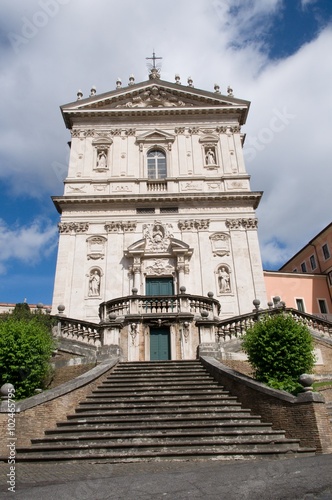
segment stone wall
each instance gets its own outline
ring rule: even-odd
[[[318,453],[332,453],[332,431],[324,399],[320,394],[311,392],[303,393],[295,397],[285,392],[272,389],[252,379],[229,368],[211,357],[201,357],[201,360],[211,374],[243,404],[245,408],[251,408],[253,415],[260,415],[263,422],[272,423],[274,430],[286,430],[286,437],[290,438],[299,439],[302,447],[315,447]]]
[[[65,421],[68,414],[72,414],[80,401],[81,401],[105,379],[117,364],[118,360],[117,359],[102,363],[91,370],[74,379],[55,388],[22,401],[16,404],[16,427],[15,431],[16,443],[16,447],[29,446],[31,438],[39,438],[44,436],[45,430],[55,428],[58,421]],[[7,427],[8,418],[7,407],[7,403],[3,402],[0,407],[0,456],[6,457],[7,451],[6,446],[8,442]]]
[[[314,368],[314,373],[321,375],[327,374],[332,375],[332,340],[326,339],[319,339],[315,336],[314,340],[315,348],[320,350],[323,364],[316,364]]]

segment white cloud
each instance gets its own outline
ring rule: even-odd
[[[0,257],[0,274],[6,273],[7,269],[17,261],[23,262],[29,265],[35,265],[43,256],[47,255],[55,248],[57,240],[57,228],[52,225],[40,220],[33,221],[29,226],[19,227],[9,227],[4,221],[0,219],[0,246],[1,250]]]
[[[215,82],[220,83],[222,92],[231,84],[237,97],[252,101],[248,122],[243,131],[247,133],[246,148],[251,147],[253,138],[260,138],[260,148],[250,162],[247,156],[247,168],[252,177],[252,189],[265,191],[258,215],[263,256],[273,251],[273,263],[284,262],[283,254],[274,249],[273,241],[294,252],[331,221],[331,149],[330,132],[332,64],[330,54],[332,31],[330,26],[325,27],[316,39],[308,43],[292,56],[276,62],[268,59],[266,36],[273,20],[284,12],[286,0],[213,0],[177,1],[175,9],[153,0],[110,2],[106,0],[49,0],[48,4],[55,6],[54,15],[49,14],[43,27],[42,17],[38,12],[45,11],[46,0],[3,0],[1,22],[3,34],[0,53],[3,62],[0,80],[2,89],[0,134],[2,139],[0,149],[0,179],[6,179],[15,197],[25,193],[38,197],[62,193],[62,180],[67,162],[69,133],[65,130],[58,105],[75,100],[77,90],[81,87],[86,97],[92,85],[96,85],[98,93],[112,90],[119,75],[126,86],[128,76],[133,72],[138,82],[147,78],[146,57],[151,55],[153,48],[162,59],[162,79],[174,81],[174,73],[180,73],[182,84],[192,75],[196,87],[212,91]],[[275,121],[276,113],[283,113],[295,116],[286,123]],[[25,41],[15,47],[10,33],[25,37]],[[309,5],[308,1],[302,0],[302,7]]]

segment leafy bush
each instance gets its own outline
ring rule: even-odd
[[[43,388],[50,373],[50,367],[49,360],[54,346],[54,342],[51,335],[51,322],[50,318],[43,314],[33,314],[25,308],[18,308],[17,314],[7,315],[2,317],[0,323],[0,385],[8,382],[14,385],[16,398],[20,399],[31,396],[37,388]]]
[[[263,317],[252,326],[247,332],[244,338],[243,347],[248,356],[249,361],[255,370],[255,376],[257,380],[266,383],[272,387],[293,392],[299,390],[298,377],[303,373],[310,373],[314,365],[313,344],[311,335],[307,327],[302,323],[295,320],[291,315],[280,313],[279,314]]]

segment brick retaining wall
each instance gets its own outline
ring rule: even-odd
[[[102,382],[117,364],[118,360],[114,360],[102,363],[91,370],[70,381],[55,388],[19,402],[16,405],[16,425],[15,434],[17,447],[22,446],[29,446],[32,438],[44,437],[44,430],[55,428],[57,421],[65,421],[68,414],[73,413],[77,405],[81,401]],[[7,428],[8,417],[7,410],[7,403],[3,402],[0,407],[0,456],[7,457],[7,446],[8,441]]]
[[[240,373],[235,371],[211,357],[200,357],[201,360],[211,374],[233,395],[247,408],[251,409],[253,414],[261,416],[263,422],[272,423],[274,430],[285,430],[288,438],[300,439],[301,446],[316,448],[317,453],[332,453],[332,431],[324,399],[320,394],[312,392],[302,393],[296,397],[285,392],[272,389]]]

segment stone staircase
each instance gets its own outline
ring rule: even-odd
[[[251,415],[250,410],[242,408],[240,403],[212,378],[199,361],[167,361],[163,362],[135,362],[118,364],[110,376],[80,404],[73,415],[68,415],[67,421],[58,423],[56,429],[45,431],[45,438],[33,439],[31,447],[17,448],[17,461],[58,461],[87,460],[95,462],[127,462],[157,460],[186,460],[209,459],[220,460],[291,456],[313,454],[315,450],[311,448],[300,448],[298,440],[286,439],[284,431],[272,430],[271,424],[261,422],[260,417]]]

